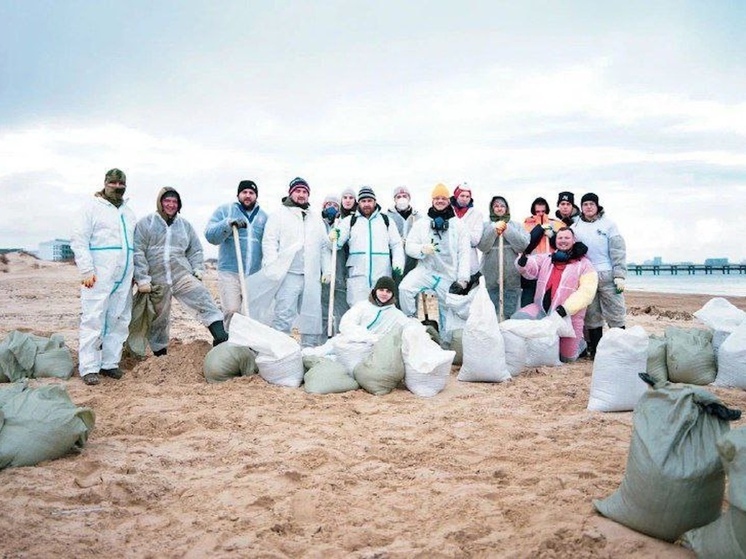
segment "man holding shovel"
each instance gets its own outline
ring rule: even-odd
[[[233,227],[238,228],[238,236],[243,274],[247,276],[259,270],[262,264],[262,241],[267,220],[267,215],[258,204],[258,187],[253,180],[241,180],[237,190],[237,201],[217,207],[205,229],[205,238],[209,243],[219,246],[218,267],[218,284],[225,325],[228,329],[232,315],[241,310],[243,301],[239,271],[238,252],[233,233]]]

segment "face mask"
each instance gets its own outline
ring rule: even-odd
[[[337,215],[337,209],[333,206],[327,206],[322,212],[322,216],[326,219],[330,221],[334,220]]]
[[[405,197],[400,197],[395,200],[395,205],[396,209],[402,211],[408,209],[410,205],[409,199]]]
[[[449,226],[448,220],[441,217],[437,217],[431,220],[431,227],[436,231],[447,231]]]

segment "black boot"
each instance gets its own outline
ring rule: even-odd
[[[163,348],[159,350],[157,350],[153,352],[154,356],[158,357],[159,356],[163,356],[167,355],[167,348]]]
[[[228,335],[225,330],[223,320],[211,323],[208,328],[213,337],[213,347],[214,347],[228,340]]]
[[[596,353],[598,344],[603,336],[603,327],[596,328],[592,328],[588,330],[588,356],[592,359],[594,358]]]

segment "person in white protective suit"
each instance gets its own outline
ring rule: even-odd
[[[288,195],[282,199],[282,205],[278,211],[270,215],[267,221],[262,242],[263,262],[262,272],[280,285],[274,295],[274,312],[271,319],[271,327],[288,335],[296,322],[301,335],[301,346],[306,347],[318,345],[322,338],[321,281],[322,274],[327,275],[329,267],[329,258],[322,258],[322,248],[327,245],[325,227],[320,216],[311,212],[309,206],[310,187],[304,179],[298,177],[290,181]]]
[[[116,379],[123,377],[119,365],[124,343],[127,338],[132,306],[133,250],[133,236],[136,220],[134,212],[128,207],[124,195],[126,188],[126,174],[118,169],[111,169],[105,175],[104,188],[87,201],[75,220],[71,241],[77,267],[81,275],[81,314],[79,338],[79,372],[84,382],[89,385],[97,385],[101,375]]]
[[[237,255],[232,227],[236,225],[238,232],[241,260],[245,276],[258,272],[262,264],[262,238],[268,215],[258,205],[258,186],[253,180],[241,180],[237,188],[237,198],[235,202],[219,206],[214,212],[205,229],[205,238],[209,243],[219,246],[218,263],[218,285],[225,326],[228,330],[233,314],[240,311],[243,303],[240,279],[238,273]]]
[[[450,331],[445,321],[446,298],[449,291],[460,294],[465,293],[470,279],[470,252],[471,248],[467,231],[456,217],[449,201],[449,190],[444,184],[437,184],[432,192],[432,206],[427,212],[429,219],[421,219],[414,224],[408,236],[405,250],[408,255],[418,259],[417,267],[404,277],[399,287],[400,302],[401,310],[409,317],[416,316],[416,298],[422,291],[434,291],[439,303],[440,319],[440,332],[447,341]]]
[[[481,253],[477,248],[482,236],[483,216],[480,211],[475,208],[471,188],[465,181],[454,189],[454,192],[450,199],[451,205],[457,218],[459,218],[466,229],[469,236],[470,248],[470,288],[478,283],[481,265]]]
[[[155,315],[148,334],[149,344],[155,356],[166,356],[169,337],[169,323],[172,296],[195,315],[199,322],[208,328],[213,337],[213,347],[229,339],[223,325],[223,314],[215,303],[209,291],[201,282],[204,271],[203,249],[194,229],[190,223],[179,215],[183,205],[179,194],[173,187],[163,187],[158,194],[156,202],[157,211],[139,220],[135,228],[134,241],[134,278],[140,293],[151,293],[153,284],[163,287],[163,297],[154,303]]]
[[[346,263],[347,271],[347,301],[350,306],[366,299],[378,278],[384,276],[393,276],[395,281],[401,280],[404,263],[404,253],[400,234],[395,224],[388,217],[381,213],[381,209],[376,200],[376,196],[372,188],[365,186],[360,189],[357,199],[358,207],[356,213],[343,219],[339,225],[339,229],[332,229],[329,234],[330,242],[337,242],[339,249],[348,243],[349,251]]]
[[[402,239],[402,246],[405,246],[406,238],[414,223],[422,217],[420,213],[411,206],[411,194],[409,190],[406,186],[399,186],[394,189],[393,195],[394,201],[394,206],[385,213],[396,225]],[[402,276],[404,276],[416,267],[417,260],[405,254],[405,264]],[[398,286],[402,278],[396,280]]]
[[[395,306],[396,300],[395,296],[396,282],[390,277],[384,276],[379,278],[370,292],[367,300],[358,302],[348,311],[344,315],[340,323],[340,332],[343,334],[359,327],[364,327],[370,332],[377,334],[385,334],[397,325],[405,325],[411,320]]]

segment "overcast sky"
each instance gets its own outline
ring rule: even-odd
[[[514,219],[523,221],[535,196],[545,196],[554,209],[559,191],[594,192],[626,238],[629,262],[661,256],[667,261],[727,257],[736,263],[746,259],[743,221],[746,203],[746,3],[729,1],[486,1],[482,2],[390,1],[149,1],[0,0],[0,246],[36,249],[40,241],[69,236],[71,219],[85,198],[101,187],[106,170],[116,166],[127,172],[129,201],[139,218],[154,210],[157,191],[165,184],[179,189],[184,202],[183,215],[201,232],[216,206],[235,199],[237,182],[247,177],[259,183],[259,203],[271,213],[286,193],[289,180],[300,175],[311,184],[311,203],[318,211],[323,197],[348,187],[373,186],[384,209],[390,205],[393,187],[406,184],[414,193],[415,206],[425,210],[433,186],[440,181],[452,188],[464,180],[472,186],[477,207],[486,214],[489,199],[498,193],[508,199]],[[203,240],[208,257],[217,252]]]

